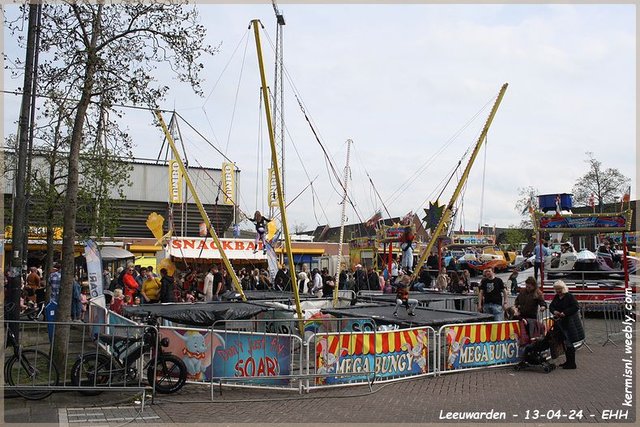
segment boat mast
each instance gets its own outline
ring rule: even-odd
[[[304,326],[296,275],[295,274],[295,266],[288,227],[284,198],[283,189],[279,167],[276,146],[267,86],[260,40],[259,29],[260,20],[255,19],[250,22],[253,26],[260,72],[263,97],[271,150],[272,166],[274,172],[283,233],[285,240],[285,248],[287,254],[293,294],[295,299],[296,310],[298,317],[300,334],[304,335]]]
[[[342,249],[344,234],[344,228],[346,205],[349,170],[350,146],[353,140],[349,139],[347,141],[347,152],[346,163],[344,171],[344,191],[342,200],[341,221],[339,238],[338,257],[338,265],[334,282],[335,284],[333,295],[333,304],[335,308],[338,304],[339,286],[339,276],[341,272],[342,260]]]
[[[243,301],[247,300],[233,268],[223,249],[220,241],[215,230],[212,226],[209,218],[201,202],[194,186],[189,176],[172,137],[162,116],[159,110],[154,110],[155,114],[164,132],[169,145],[184,177],[187,186],[191,192],[202,218],[206,225],[208,230],[218,249],[221,257],[236,289],[241,296]]]
[[[417,264],[411,279],[413,280],[417,278],[422,268],[436,241],[444,229],[445,226],[450,220],[455,202],[468,178],[471,168],[487,135],[490,126],[509,84],[505,83],[501,88],[496,100],[488,117],[467,165],[456,188],[453,193],[449,202],[443,210],[442,215],[428,243]]]

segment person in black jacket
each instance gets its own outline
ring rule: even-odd
[[[357,294],[360,290],[364,290],[367,289],[366,284],[366,273],[362,268],[362,264],[358,264],[354,267],[356,268],[354,274],[354,283],[355,281],[354,292]]]
[[[160,270],[161,276],[160,301],[162,303],[175,302],[174,295],[174,278],[171,276],[169,276],[167,271],[164,267]]]
[[[379,274],[374,270],[372,266],[368,266],[366,279],[367,281],[367,285],[366,289],[376,291],[380,291],[380,287]]]
[[[576,369],[574,343],[584,340],[585,335],[582,323],[580,318],[578,302],[572,294],[568,292],[566,284],[563,281],[559,280],[554,283],[554,290],[556,294],[549,308],[554,317],[555,325],[561,332],[564,340],[565,350],[566,362],[559,365],[565,369]]]
[[[287,266],[285,265],[279,269],[276,274],[274,281],[274,283],[276,290],[288,292],[292,290],[291,287],[291,277]]]

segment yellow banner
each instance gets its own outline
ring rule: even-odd
[[[233,163],[223,162],[221,171],[222,177],[222,186],[224,193],[224,205],[235,205],[235,167]]]
[[[178,204],[183,203],[182,196],[182,181],[183,177],[177,160],[169,160],[169,202]]]
[[[29,226],[28,231],[28,239],[38,240],[39,239],[46,239],[47,227],[41,226]],[[53,240],[62,240],[63,236],[63,231],[62,227],[53,227]],[[12,234],[13,228],[11,225],[7,225],[4,230],[5,239],[12,239]]]
[[[278,204],[277,189],[276,176],[273,168],[269,168],[268,171],[269,176],[268,187],[269,207],[277,207],[280,205]]]

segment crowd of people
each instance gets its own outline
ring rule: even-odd
[[[386,265],[381,271],[376,271],[370,264],[365,268],[360,264],[340,272],[337,283],[327,268],[309,270],[305,263],[296,274],[299,292],[320,298],[332,295],[335,288],[354,291],[356,295],[361,291],[376,291],[396,295],[396,307],[394,313],[397,317],[399,307],[405,306],[409,315],[414,316],[418,301],[409,297],[409,291],[421,292],[431,291],[461,294],[474,293],[478,295],[478,311],[493,315],[493,321],[520,320],[530,329],[535,324],[539,312],[548,308],[535,276],[526,278],[524,290],[518,287],[517,272],[512,273],[505,284],[491,268],[485,269],[480,282],[472,282],[468,269],[463,271],[430,268],[429,261],[416,278],[406,266],[399,266],[394,258],[389,269]],[[232,279],[225,269],[213,264],[207,270],[189,269],[171,274],[163,267],[157,275],[152,266],[142,267],[130,263],[125,267],[118,268],[113,276],[109,270],[103,270],[103,281],[110,311],[121,314],[125,305],[179,302],[220,301],[226,293],[235,291]],[[564,344],[566,360],[561,366],[567,369],[576,369],[574,343],[585,337],[579,317],[577,301],[560,280],[554,285],[556,296],[548,307],[556,321],[557,326],[556,337]],[[50,301],[57,302],[61,283],[61,265],[55,262],[49,276],[45,281],[41,267],[35,266],[30,268],[23,286],[21,304],[22,309],[44,304],[48,292]],[[241,268],[235,272],[242,290],[267,291],[292,291],[291,273],[286,265],[281,265],[273,281],[267,269]],[[75,278],[73,286],[71,320],[86,321],[89,290],[88,284]],[[508,291],[516,297],[513,306],[508,306]],[[454,300],[456,310],[460,308],[461,300]]]
[[[59,303],[58,301],[61,279],[61,266],[58,262],[53,264],[49,277],[45,279],[43,270],[40,265],[30,267],[27,274],[22,283],[20,299],[20,312],[23,314],[30,312],[36,313],[43,312],[44,305],[47,304],[47,292],[49,302]],[[89,299],[89,287],[87,282],[82,282],[76,277],[74,277],[72,294],[71,317],[72,321],[86,321],[87,311]]]

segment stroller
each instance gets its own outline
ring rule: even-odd
[[[544,333],[545,327],[542,322],[532,319],[522,320],[520,322],[521,334],[520,345],[524,347],[520,362],[513,368],[517,371],[533,366],[540,366],[546,374],[557,368],[555,364],[548,362],[550,352],[552,356],[556,354],[562,345],[562,341],[558,339],[558,335],[552,325],[546,333]]]

